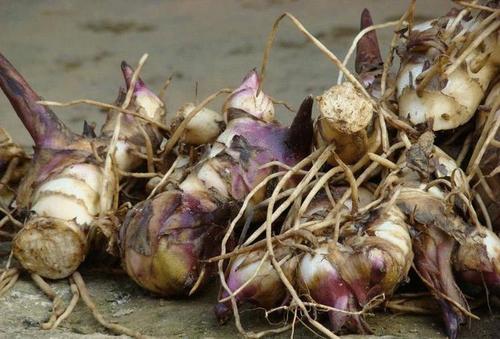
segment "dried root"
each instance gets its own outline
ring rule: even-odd
[[[498,72],[500,67],[498,3],[456,2],[466,7],[420,25],[414,25],[415,1],[398,21],[374,25],[368,10],[362,11],[360,32],[342,62],[288,12],[275,21],[263,56],[260,78],[255,70],[249,73],[238,88],[218,90],[197,105],[190,103],[181,107],[171,127],[164,124],[165,104],[140,80],[139,73],[148,55],[143,56],[135,72],[127,63],[122,64],[127,90],[121,90],[115,105],[80,99],[67,103],[42,101],[11,64],[0,54],[0,84],[37,145],[31,168],[18,191],[17,209],[31,212],[17,236],[2,230],[0,236],[12,239],[14,255],[54,304],[51,317],[41,328],[53,329],[69,316],[81,297],[99,323],[118,334],[141,337],[140,333],[106,321],[96,308],[77,269],[95,243],[104,248],[98,234],[108,238],[107,251],[118,254],[128,275],[144,288],[163,296],[192,296],[217,272],[222,286],[214,313],[222,324],[233,315],[240,334],[255,338],[292,329],[300,322],[318,334],[335,339],[341,331],[370,333],[364,315],[380,307],[399,313],[442,314],[448,336],[456,338],[461,324],[476,318],[460,287],[463,282],[487,289],[486,300],[500,292],[500,240],[492,230],[498,228],[499,129]],[[318,97],[319,117],[312,128],[312,95],[305,99],[289,129],[276,123],[274,103],[280,103],[262,91],[265,72],[278,26],[285,17],[340,70],[337,84]],[[47,106],[68,106],[82,102],[110,110],[99,136],[87,123],[82,136],[69,131]],[[15,152],[11,140],[0,132],[0,194],[15,187],[25,154]],[[239,313],[246,303],[264,309],[266,318],[283,316],[281,326],[255,333],[244,328]],[[429,291],[423,299],[393,294],[401,284],[407,283],[410,268]],[[73,295],[67,307],[42,278],[68,278]],[[382,57],[374,29],[397,26],[385,63]],[[8,268],[0,275],[0,295],[6,292],[19,276],[18,268]],[[9,221],[17,226],[9,202],[1,205],[0,228]],[[223,93],[228,95],[220,112],[205,107]],[[391,72],[394,50],[402,58],[397,75]],[[355,75],[345,66],[356,48]],[[327,312],[330,326],[323,324],[321,314]],[[452,137],[444,131],[461,127]],[[470,120],[476,115],[475,131]]]
[[[120,244],[123,263],[129,275],[141,286],[160,295],[170,296],[191,294],[208,280],[213,273],[213,266],[200,261],[214,255],[218,248],[209,248],[208,243],[222,240],[226,222],[231,219],[234,209],[245,197],[255,187],[273,171],[271,167],[260,167],[269,162],[278,161],[290,166],[297,162],[308,153],[311,146],[307,141],[312,139],[312,124],[311,120],[312,98],[306,97],[290,129],[265,119],[272,119],[270,101],[262,91],[258,92],[258,76],[253,70],[243,81],[242,85],[231,94],[225,104],[227,125],[226,129],[217,139],[208,155],[196,165],[176,189],[160,193],[136,205],[128,214],[120,232]],[[265,190],[263,188],[252,197],[255,205],[264,199]],[[198,105],[188,116],[204,108]],[[173,138],[187,120],[186,118],[175,132]],[[205,103],[214,98],[215,95],[208,98]]]
[[[361,83],[339,63],[337,58],[306,30],[295,17],[286,13],[277,19],[268,41],[261,69],[263,78],[279,22],[286,17],[331,60],[339,67],[349,81],[332,88],[319,98],[320,116],[316,124],[316,153],[311,167],[293,190],[283,191],[286,181],[301,168],[293,167],[279,179],[270,197],[266,199],[267,215],[265,222],[242,240],[241,245],[228,253],[226,243],[242,215],[242,210],[228,229],[221,254],[209,261],[218,260],[222,288],[216,310],[219,320],[224,322],[232,308],[238,330],[245,335],[258,338],[262,333],[248,332],[241,324],[239,309],[245,301],[266,309],[266,315],[280,311],[293,317],[292,332],[297,320],[326,336],[335,335],[317,321],[317,312],[328,311],[334,333],[345,327],[358,332],[369,332],[361,314],[383,302],[386,308],[399,312],[411,312],[425,314],[441,312],[449,337],[456,337],[461,323],[475,318],[454,277],[455,273],[463,281],[487,287],[489,291],[497,291],[498,238],[484,227],[472,203],[476,199],[484,215],[490,207],[471,192],[470,180],[478,171],[468,171],[469,178],[457,166],[468,159],[473,138],[470,133],[455,160],[446,157],[426,134],[417,141],[425,122],[435,131],[457,127],[473,116],[498,68],[496,53],[498,24],[492,19],[497,15],[490,7],[470,6],[480,11],[466,18],[467,10],[454,12],[428,25],[413,26],[414,3],[398,22],[388,23],[409,26],[395,35],[390,49],[395,51],[399,37],[408,40],[397,49],[404,61],[394,83],[389,73],[392,51],[383,65],[375,35],[366,33],[374,26],[368,13],[363,13],[360,36],[352,43],[358,47],[356,67]],[[411,266],[436,300],[390,299],[399,284],[404,283]],[[470,161],[477,168],[484,152],[483,145],[496,146],[492,136],[497,130],[496,121],[489,114],[488,133],[484,133]],[[368,180],[377,197],[361,205],[359,196],[362,184]],[[281,293],[284,287],[289,293],[284,306]],[[467,84],[469,101],[459,90]],[[407,150],[399,162],[396,157],[403,146]],[[338,188],[347,183],[351,186],[338,195]],[[422,118],[415,109],[420,107],[428,114]],[[396,115],[409,120],[412,126],[398,119]],[[442,116],[439,110],[445,110],[453,116]],[[298,265],[287,265],[292,259],[300,261]],[[486,171],[494,176],[498,171],[494,168]],[[325,158],[333,168],[325,168]],[[289,272],[296,266],[296,276]],[[363,167],[363,173],[355,175]]]
[[[144,338],[146,337],[136,331],[130,329],[121,325],[111,323],[104,319],[104,318],[98,310],[92,299],[82,278],[79,272],[74,272],[72,275],[72,279],[82,299],[86,305],[91,311],[94,317],[101,325],[110,330],[114,333],[126,335],[135,338]]]

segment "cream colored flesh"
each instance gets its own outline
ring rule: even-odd
[[[39,204],[41,199],[51,196],[63,194],[60,196],[67,196],[68,188],[71,188],[71,194],[69,197],[73,198],[82,202],[84,206],[89,213],[94,215],[98,213],[99,194],[84,182],[72,178],[64,177],[59,177],[44,184],[39,188],[33,196],[33,201],[35,201],[33,208],[36,211],[35,206]]]
[[[400,249],[403,255],[406,256],[411,252],[411,239],[409,235],[408,230],[401,219],[401,224],[396,222],[392,221],[385,221],[379,225],[378,225],[373,228],[376,236],[387,241],[395,246]]]
[[[340,85],[334,86],[325,92],[318,98],[321,115],[319,121],[320,124],[324,125],[325,138],[328,139],[328,129],[333,129],[345,134],[350,134],[358,132],[366,128],[372,119],[373,113],[373,106],[349,81]]]
[[[55,218],[51,218],[35,217],[27,222],[23,228],[16,236],[13,241],[13,252],[16,258],[26,270],[40,275],[45,278],[56,279],[67,277],[77,269],[85,257],[87,242],[79,226],[73,221],[67,221]]]
[[[193,193],[201,191],[205,193],[206,189],[203,183],[196,175],[192,174],[191,174],[180,184],[180,188],[185,192],[189,193]]]
[[[498,41],[499,33],[492,33],[483,41],[481,45],[467,55],[464,62],[450,74],[444,73],[441,79],[447,81],[443,89],[435,90],[426,88],[417,93],[417,79],[422,73],[424,62],[416,63],[404,59],[397,78],[397,92],[399,104],[399,115],[415,124],[421,124],[432,120],[435,131],[452,129],[464,124],[471,119],[483,99],[490,82],[498,72],[499,64],[498,56],[500,55]],[[464,41],[468,38],[468,34],[478,26],[482,19],[474,18],[475,19],[460,22],[460,28],[452,38],[456,41]],[[423,31],[431,28],[432,22],[427,22],[414,27],[414,31]],[[427,53],[429,60],[435,60],[433,54],[437,51],[431,47]],[[463,48],[459,45],[454,48]],[[447,72],[446,68],[441,72]],[[454,61],[452,57],[450,63]],[[454,20],[450,20],[449,24]]]
[[[487,252],[487,254],[490,260],[500,260],[500,241],[498,237],[494,233],[489,230],[485,228],[484,230],[485,236],[483,239],[483,242],[486,248]],[[500,262],[497,262],[497,265],[500,266]]]
[[[102,170],[98,166],[85,164],[86,165],[75,165],[66,169],[59,174],[44,183],[34,192],[33,197],[32,210],[39,216],[59,218],[65,220],[76,220],[77,224],[90,224],[95,216],[100,212],[99,198],[100,188],[102,177]]]
[[[443,130],[455,128],[465,123],[471,119],[479,104],[483,97],[484,93],[479,83],[467,75],[463,69],[458,69],[449,76],[447,84],[441,91],[432,91],[424,90],[419,97],[414,87],[407,86],[408,81],[402,81],[405,77],[404,74],[399,82],[398,93],[401,93],[399,97],[399,112],[400,116],[411,121],[414,124],[420,124],[433,120],[433,130]]]
[[[336,272],[332,265],[327,258],[328,254],[328,245],[324,245],[317,249],[313,255],[309,253],[305,254],[300,262],[299,267],[299,272],[300,276],[304,283],[308,286],[314,282],[316,278],[319,274],[336,274]]]
[[[200,145],[212,142],[216,139],[221,132],[221,127],[223,123],[223,118],[221,114],[212,110],[204,108],[196,114],[189,122],[186,127],[183,137],[183,141],[195,145]],[[196,106],[192,103],[188,103],[182,107],[176,114],[183,119],[184,119],[193,111]]]
[[[230,196],[227,190],[227,186],[220,174],[212,165],[210,161],[204,164],[200,169],[197,174],[198,178],[203,182],[205,187],[208,189],[212,188],[217,190],[222,196],[226,197]]]
[[[249,113],[266,122],[270,122],[274,121],[275,115],[274,107],[272,102],[270,98],[261,91],[257,93],[256,89],[252,94],[248,93],[235,93],[232,97],[228,104],[228,107],[239,109]]]
[[[62,172],[62,175],[72,176],[85,182],[90,188],[96,192],[101,192],[101,187],[103,180],[103,174],[101,170],[94,165],[90,164],[78,164],[69,167]]]
[[[232,271],[237,271],[237,274],[240,281],[248,281],[255,273],[259,267],[260,263],[260,259],[248,264],[244,262],[249,258],[245,255],[239,255],[236,259],[231,265],[232,267]],[[262,276],[270,274],[275,274],[277,279],[278,277],[272,265],[268,259],[262,265],[259,270],[255,279],[258,281],[259,275]]]
[[[164,105],[162,101],[155,95],[151,93],[149,95],[140,91],[136,93],[135,103],[137,107],[138,105],[139,113],[143,116],[147,116],[147,117],[156,121],[161,121],[165,114]]]

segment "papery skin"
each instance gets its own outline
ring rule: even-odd
[[[445,193],[438,185],[425,190],[426,183],[439,178],[443,179],[452,176],[455,183],[460,186],[467,184],[462,180],[465,176],[453,160],[433,145],[433,132],[425,132],[419,139],[406,153],[402,174],[402,187],[396,203],[406,216],[412,230],[412,241],[415,254],[415,265],[418,272],[439,303],[448,336],[455,338],[458,334],[460,324],[464,323],[467,315],[463,310],[470,310],[467,302],[455,280],[454,272],[465,281],[478,284],[480,276],[487,277],[485,283],[492,291],[497,291],[499,278],[498,261],[498,252],[500,248],[500,241],[497,236],[480,225],[470,225],[455,211],[460,207],[444,202]],[[455,301],[452,304],[447,298]],[[482,279],[479,285],[483,286]],[[460,310],[455,304],[460,305]]]
[[[358,230],[354,225],[343,225],[342,240],[337,243],[332,242],[316,251],[315,258],[307,253],[301,261],[298,280],[315,301],[348,312],[357,312],[370,302],[374,298],[382,294],[389,298],[399,284],[405,281],[413,259],[413,254],[408,227],[397,207],[392,207],[390,211],[377,216],[378,212],[374,212],[375,216]],[[344,327],[354,332],[365,333],[371,332],[361,315],[330,311],[329,315],[331,327],[336,333]]]
[[[254,305],[268,310],[279,305],[284,303],[288,297],[288,291],[279,276],[268,257],[261,266],[255,278],[244,287],[235,297],[237,304],[248,302]],[[230,262],[226,274],[226,280],[229,288],[233,293],[240,288],[252,277],[258,268],[265,252],[264,250],[256,250],[249,253],[240,255]],[[298,258],[294,256],[285,248],[280,248],[276,251],[275,256],[286,276],[289,281],[294,282],[295,274]],[[220,324],[226,323],[232,313],[231,301],[229,300],[224,302],[220,302],[213,308],[217,319]],[[219,300],[227,297],[230,295],[222,286],[219,293]]]
[[[274,106],[272,100],[260,90],[260,80],[257,72],[255,69],[250,72],[247,75],[243,80],[240,86],[232,93],[231,93],[226,102],[224,111],[227,112],[227,108],[230,108],[242,110],[252,115],[256,118],[266,122],[275,122],[275,117]]]
[[[225,125],[223,116],[217,112],[207,108],[203,108],[190,120],[186,127],[181,141],[191,145],[200,145],[213,143],[219,135],[224,129]],[[175,120],[172,127],[173,131],[195,108],[197,106],[193,103],[188,103],[184,105],[177,111]]]
[[[455,238],[458,242],[458,248],[453,252],[454,260],[454,270],[463,280],[481,287],[486,286],[494,294],[500,294],[500,239],[494,231],[490,230],[482,225],[473,225],[466,221],[458,215],[454,215],[442,220],[443,225],[440,227]],[[434,176],[439,179],[445,177],[452,177],[455,184],[460,187],[467,187],[467,183],[465,179],[465,175],[452,158],[435,146],[431,157],[431,161],[435,166]],[[430,191],[436,197],[441,198],[445,194],[435,187]],[[432,202],[437,206],[441,205],[444,210],[443,203]]]
[[[0,177],[4,182],[0,183],[0,206],[7,209],[15,199],[15,197],[20,180],[25,176],[28,170],[30,159],[21,146],[15,143],[5,129],[0,127]],[[4,175],[10,170],[9,178],[4,178]],[[1,219],[4,213],[0,212],[0,217]]]
[[[331,254],[338,255],[341,253],[349,250],[342,245],[338,244],[326,244],[315,250],[314,255],[309,254],[305,254],[300,263],[297,274],[297,278],[298,284],[302,290],[310,295],[312,299],[321,304],[329,306],[347,312],[356,312],[358,308],[358,304],[354,292],[348,282],[343,279],[340,273],[337,263],[332,259]],[[332,331],[337,332],[347,327],[350,331],[365,333],[370,331],[364,321],[360,316],[342,312],[329,311],[329,318]]]
[[[478,26],[486,16],[485,12],[479,14],[472,19],[466,18],[462,19],[458,30],[450,37],[452,38],[463,29],[467,32],[455,45],[449,46],[447,42],[443,39],[445,28],[456,16],[457,12],[451,12],[447,15],[416,26],[412,30],[406,43],[398,48],[398,53],[401,58],[401,64],[397,79],[397,92],[400,117],[407,119],[415,125],[431,122],[433,131],[447,130],[452,129],[464,124],[471,119],[484,97],[489,84],[498,71],[500,64],[498,56],[500,34],[496,31],[489,35],[480,46],[473,50],[461,65],[448,75],[444,73],[448,67],[447,59],[451,49],[462,49],[461,41],[465,41],[471,30]],[[430,76],[430,81],[424,86],[419,86],[420,81],[427,71],[431,71],[432,67],[437,67],[437,71]]]
[[[500,296],[500,240],[496,234],[485,228],[477,228],[469,227],[467,230],[469,231],[464,240],[460,245],[455,255],[454,266],[456,272],[458,272],[462,280],[469,283],[483,287],[485,284],[488,288],[490,293],[494,295]]]
[[[380,90],[381,90],[380,85],[383,68],[383,61],[380,52],[376,31],[374,30],[365,34],[358,42],[356,52],[355,69],[363,85],[371,95],[379,99],[381,95]],[[369,10],[365,8],[361,14],[360,25],[360,31],[374,24]]]
[[[430,179],[434,169],[432,160],[434,135],[431,131],[421,135],[418,142],[405,152],[404,165],[402,164],[401,174],[403,178],[403,186],[396,201],[397,205],[405,215],[411,228],[413,250],[415,254],[414,262],[417,271],[433,294],[440,306],[446,331],[449,336],[455,338],[458,334],[459,327],[465,320],[465,314],[446,299],[443,295],[451,299],[464,309],[468,310],[468,305],[455,280],[452,270],[452,261],[453,252],[456,247],[456,238],[460,237],[458,217],[448,212],[443,202],[443,195],[435,187],[427,192],[423,190],[426,181]]]
[[[116,116],[116,112],[108,112],[108,125],[103,128],[103,132],[98,138],[87,126],[85,135],[78,135],[70,131],[49,108],[36,103],[41,99],[12,65],[0,54],[0,85],[35,142],[35,151],[30,169],[20,185],[16,201],[18,209],[27,216],[25,227],[19,231],[13,241],[13,253],[24,268],[45,278],[58,279],[71,275],[85,258],[89,250],[88,233],[94,221],[98,216],[107,212],[101,208],[111,203],[102,204],[101,196],[104,179],[104,165],[98,158],[105,158],[111,135],[105,131],[110,129],[109,123]],[[127,115],[123,115],[124,123],[120,132],[117,149],[132,147],[141,148],[144,144],[144,138],[141,131],[139,140],[137,127],[129,127],[141,123]],[[151,102],[143,98],[152,94],[139,78],[129,109],[136,109],[141,114],[147,114],[151,119],[162,118],[161,111],[152,110]],[[130,160],[130,152],[126,151],[124,155],[115,154],[119,166],[124,170],[129,170],[138,163],[135,159]],[[127,84],[130,84],[131,68],[123,62],[122,69]],[[153,143],[158,133],[157,128],[149,125],[144,125],[146,133],[150,132]],[[119,147],[123,140],[125,147]],[[105,178],[112,181],[117,178]]]
[[[454,233],[454,224],[450,221],[454,219],[445,209],[441,199],[433,196],[432,193],[425,193],[419,189],[406,188],[401,191],[397,204],[409,218],[413,220],[411,224],[414,231],[412,233],[413,247],[415,254],[415,266],[419,273],[430,286],[431,291],[435,289],[453,300],[467,310],[468,305],[453,276],[452,265],[453,253],[456,247],[456,241],[449,233]],[[458,309],[441,296],[435,293],[434,295],[441,307],[447,333],[450,337],[455,338],[458,334],[459,325],[465,322],[465,316],[462,311]]]
[[[201,287],[211,276],[215,265],[206,265],[199,260],[215,255],[219,250],[220,239],[231,217],[237,210],[238,205],[254,187],[272,172],[273,168],[260,168],[269,161],[279,161],[292,166],[309,153],[311,145],[312,131],[311,113],[313,100],[309,96],[304,102],[290,128],[283,127],[276,123],[257,119],[258,113],[244,111],[231,107],[227,107],[226,117],[228,121],[226,129],[217,139],[207,159],[201,161],[192,169],[191,173],[179,186],[178,190],[161,193],[129,212],[127,220],[122,227],[120,238],[120,245],[124,266],[131,277],[140,285],[158,294],[168,296],[184,296],[189,294],[196,281],[201,278]],[[171,267],[175,261],[176,268],[162,274],[155,274],[156,267]],[[265,188],[254,196],[253,203],[257,203],[265,198]],[[177,232],[183,236],[182,244],[174,239]],[[252,73],[242,81],[246,84],[253,77]],[[135,236],[136,233],[152,235],[148,238]],[[138,248],[150,248],[146,253]],[[143,206],[154,206],[146,211]],[[160,243],[166,244],[164,248],[159,247]],[[237,89],[230,97],[241,91]],[[204,268],[206,273],[199,277]],[[154,217],[162,214],[161,218]],[[206,253],[208,247],[211,252]]]
[[[341,227],[339,242],[328,240],[311,253],[304,254],[297,272],[297,280],[301,291],[317,302],[341,310],[339,311],[329,311],[330,324],[334,333],[346,329],[351,332],[364,333],[371,333],[362,315],[354,314],[364,308],[374,298],[382,294],[389,297],[399,285],[405,281],[413,259],[413,254],[409,229],[402,214],[397,207],[393,206],[385,210],[374,210],[361,217],[355,222],[344,222]],[[326,194],[318,194],[312,201],[303,217],[303,221],[322,220],[331,208],[331,203]],[[359,206],[365,206],[375,199],[372,193],[364,187],[359,188]],[[343,195],[347,187],[331,187],[333,198],[337,200]],[[344,212],[352,208],[352,202],[348,199],[344,204]]]

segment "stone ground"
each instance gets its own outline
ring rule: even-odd
[[[408,1],[387,0],[374,2],[339,0],[304,1],[270,0],[206,1],[202,0],[140,1],[102,1],[98,0],[76,1],[51,0],[37,1],[22,0],[10,1],[0,0],[0,49],[26,77],[37,91],[48,100],[66,101],[78,98],[89,98],[112,103],[122,82],[119,65],[122,58],[134,65],[144,52],[150,54],[141,76],[154,88],[159,88],[169,75],[173,75],[173,82],[167,94],[167,105],[171,112],[188,100],[199,100],[220,88],[236,85],[250,68],[259,67],[266,38],[275,18],[285,10],[297,16],[309,30],[339,56],[343,56],[358,29],[359,14],[365,6],[370,7],[375,23],[396,19],[407,6]],[[85,268],[82,273],[99,308],[108,318],[148,334],[163,337],[235,337],[237,333],[233,325],[218,326],[212,314],[217,289],[215,285],[190,300],[168,300],[155,298],[140,289],[124,275],[98,272]],[[265,88],[268,93],[295,106],[309,93],[317,95],[336,81],[337,70],[288,23],[283,23],[271,56]],[[45,332],[38,329],[40,323],[46,319],[51,307],[48,299],[24,276],[12,291],[0,300],[0,337],[11,338],[38,337],[43,338],[101,338],[110,334],[94,321],[89,311],[80,303],[73,314],[55,331]],[[368,319],[377,336],[416,338],[444,338],[438,315],[431,317],[378,314]],[[31,147],[31,140],[16,117],[4,96],[0,96],[0,125],[8,129],[16,140],[27,147]],[[483,320],[472,322],[472,328],[462,330],[462,338],[495,338],[500,329],[498,309],[495,316],[480,311]],[[102,113],[92,107],[81,106],[56,110],[68,125],[77,130],[81,129],[83,120],[102,122]],[[418,0],[417,6],[418,20],[424,20],[447,11],[452,6],[449,1]],[[265,324],[257,310],[243,314],[244,323],[263,328]],[[54,282],[55,289],[69,301],[70,293],[66,281]],[[381,43],[386,46],[392,33],[388,28],[379,32]],[[296,337],[308,337],[313,335],[302,328],[296,331]],[[291,114],[282,110],[279,117],[285,122],[290,120]]]

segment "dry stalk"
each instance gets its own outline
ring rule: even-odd
[[[327,221],[340,212],[341,209],[346,200],[348,199],[351,194],[351,188],[349,188],[337,202],[337,204],[329,213],[324,219]],[[374,170],[378,168],[379,164],[374,162],[369,165],[357,179],[355,184],[359,187],[369,176]],[[404,147],[404,142],[398,142],[390,147],[389,151],[381,155],[383,157],[387,157],[400,148]],[[308,228],[312,232],[314,232],[329,226],[330,223],[324,221]],[[297,229],[304,227],[298,224]]]
[[[276,19],[274,23],[270,34],[267,41],[261,65],[260,78],[261,81],[260,86],[262,86],[264,81],[266,68],[268,63],[270,54],[277,32],[278,27],[281,21],[285,18],[290,19],[297,29],[305,35],[307,39],[308,39],[335,64],[351,83],[367,98],[373,102],[373,100],[364,87],[348,69],[342,63],[333,52],[332,52],[322,43],[308,31],[296,17],[286,11]]]
[[[147,166],[148,172],[155,172],[154,160],[154,156],[153,154],[154,152],[152,143],[150,138],[146,131],[142,125],[143,124],[137,124],[138,128],[140,129],[141,133],[143,136],[145,141],[147,160]]]
[[[293,168],[292,167],[279,161],[271,161],[259,167],[259,169],[264,169],[270,167],[276,166],[287,170],[291,170]],[[308,173],[308,170],[300,170],[300,169],[295,171],[296,174],[304,174],[304,175]],[[325,174],[326,173],[320,171],[316,174],[321,175]]]
[[[292,298],[304,314],[309,322],[317,329],[325,335],[330,338],[338,338],[337,336],[312,317],[309,313],[306,307],[300,298],[297,292],[288,279],[282,269],[279,263],[274,256],[274,252],[272,240],[271,220],[273,215],[274,202],[272,200],[268,207],[267,213],[266,228],[266,243],[270,258],[274,268],[278,274],[281,280],[289,292]],[[274,194],[277,194],[278,190],[276,188]]]
[[[170,85],[172,81],[174,74],[171,74],[165,81],[160,89],[158,93],[158,97],[162,100],[164,100],[164,99],[166,92]]]
[[[342,169],[349,184],[351,188],[351,195],[352,207],[351,211],[352,215],[353,215],[357,214],[359,207],[359,200],[358,187],[356,183],[356,180],[352,172],[348,166],[342,161],[334,151],[334,155],[335,159],[339,165]]]
[[[266,251],[259,263],[255,271],[249,279],[242,284],[239,288],[234,291],[228,291],[229,295],[217,301],[220,302],[225,302],[235,297],[247,286],[253,281],[260,271],[261,268],[264,263],[268,258],[270,253]]]
[[[487,28],[481,32],[481,34],[473,40],[470,44],[459,57],[455,59],[453,63],[446,69],[445,74],[449,76],[452,73],[462,64],[468,55],[474,51],[481,43],[485,39],[493,32],[500,27],[500,21],[495,21]],[[494,15],[496,16],[500,15],[500,10]]]
[[[252,197],[272,179],[282,175],[290,177],[298,171],[316,159],[323,150],[323,148],[314,152],[302,160],[298,163],[286,173],[280,172],[272,174],[267,177],[256,186],[246,197],[236,217],[234,218],[224,236],[221,245],[221,254],[214,258],[207,260],[207,262],[218,262],[218,274],[222,286],[230,296],[232,310],[235,318],[235,324],[239,332],[244,335],[256,337],[256,334],[252,332],[246,332],[242,325],[239,314],[237,302],[225,279],[225,275],[223,269],[223,259],[230,258],[240,253],[250,252],[252,246],[245,246],[239,253],[237,249],[228,254],[226,253],[228,240],[233,232],[236,225],[243,215]]]
[[[474,150],[468,165],[466,172],[468,176],[469,181],[474,176],[476,168],[477,168],[487,148],[490,143],[494,138],[497,131],[500,125],[500,115],[497,114],[497,110],[500,104],[500,97],[496,102],[496,103],[489,115],[479,139]],[[498,117],[495,116],[498,115]]]
[[[277,105],[281,105],[285,107],[288,111],[295,113],[296,111],[291,105],[286,102],[285,101],[276,99],[268,95],[268,96],[273,103],[273,104]]]
[[[236,217],[232,221],[222,240],[221,247],[221,255],[215,258],[211,258],[206,262],[213,262],[217,261],[219,278],[222,286],[229,295],[231,302],[232,309],[235,320],[235,324],[239,332],[243,335],[248,335],[253,334],[246,331],[241,324],[237,303],[234,295],[227,284],[223,267],[223,260],[230,257],[233,255],[226,256],[227,247],[227,243],[236,226],[236,225],[243,215],[252,197],[271,180],[283,174],[283,172],[279,172],[277,173],[271,174],[259,183],[246,197]],[[304,166],[309,162],[304,162]]]
[[[24,226],[23,223],[22,223],[13,217],[11,213],[7,210],[1,207],[0,208],[0,212],[1,212],[6,215],[6,216],[11,222],[15,226],[19,228],[21,228]]]
[[[460,152],[457,157],[456,162],[457,166],[460,167],[463,161],[469,152],[472,141],[472,133],[470,133],[466,138]]]
[[[122,115],[123,113],[119,111],[117,117],[111,140],[107,152],[106,157],[104,161],[103,180],[101,192],[101,203],[99,217],[104,217],[117,207],[118,203],[117,199],[119,188],[119,176],[116,174],[122,174],[115,164],[114,157],[118,141],[121,125]],[[129,106],[140,72],[149,54],[144,54],[141,58],[132,76],[127,93],[121,106],[122,110]]]
[[[328,181],[335,175],[341,172],[342,170],[339,166],[334,167],[327,172],[318,180],[317,180],[312,188],[301,205],[296,217],[296,222],[298,222],[305,212],[309,206],[311,202],[322,187],[328,187]]]
[[[0,297],[4,295],[8,290],[14,286],[18,279],[20,274],[19,270],[17,268],[13,268],[13,269],[6,271],[4,271],[5,275],[0,280]]]
[[[349,188],[337,202],[335,206],[328,214],[323,221],[306,222],[298,225],[272,238],[272,242],[280,241],[295,236],[301,236],[301,231],[306,230],[314,233],[315,232],[331,226],[340,223],[341,217],[345,217],[345,213],[341,213],[341,209],[345,202],[351,194],[351,188]],[[240,254],[251,252],[266,245],[266,239],[262,239],[250,245],[247,241],[244,247],[235,249],[230,253],[225,253],[207,260],[207,262],[214,262],[230,258]],[[372,163],[366,168],[356,181],[358,187],[378,168],[379,164],[377,163]],[[405,146],[404,142],[399,142],[391,146],[391,147],[387,153],[380,155],[383,157],[388,157],[394,152]],[[318,150],[315,152],[317,156]],[[337,220],[333,217],[337,216]]]
[[[10,268],[11,262],[12,262],[13,252],[11,251],[7,260],[5,267],[2,271],[2,273],[0,276],[0,297],[3,295],[14,285],[18,278],[20,273],[18,269],[16,268]]]
[[[493,8],[477,4],[477,1],[470,2],[459,0],[451,0],[454,2],[462,6],[475,9],[492,12],[494,13],[498,11],[498,9]]]
[[[486,226],[489,230],[493,231],[493,227],[491,219],[486,206],[480,194],[474,194],[474,198],[476,201],[480,209],[482,214],[485,221]]]
[[[290,196],[295,193],[295,188],[291,188],[278,194],[279,195],[275,198],[278,200],[289,197]],[[269,203],[271,199],[271,197],[268,198],[258,203],[255,207],[255,209],[259,209],[268,206]],[[312,181],[306,185],[303,191],[309,191],[310,188],[314,187],[316,181]],[[294,202],[295,203],[300,199],[300,195]],[[301,174],[302,171],[299,171],[298,174]],[[307,174],[307,172],[304,173]]]
[[[331,151],[334,149],[334,145],[330,145],[326,147],[319,149],[320,155],[314,163],[308,173],[295,188],[292,194],[272,213],[272,217],[266,220],[266,222],[257,229],[244,243],[246,245],[251,243],[267,229],[294,201],[303,191],[331,155]],[[273,206],[277,200],[278,194],[291,177],[295,174],[293,171],[288,171],[278,183],[275,188],[269,202],[268,207]],[[312,154],[316,155],[316,152]],[[308,156],[307,160],[309,161]]]
[[[403,303],[407,300],[389,300],[384,303],[384,308],[388,309],[394,312],[401,313],[419,314],[424,315],[433,315],[438,314],[438,312],[434,310],[427,308],[417,306],[413,305],[410,305]]]
[[[432,292],[437,294],[442,298],[449,302],[461,312],[466,315],[473,319],[478,320],[480,320],[480,318],[472,313],[447,295],[440,291],[434,288],[432,284],[428,280],[423,277],[413,264],[412,265],[413,269],[417,274],[422,281]]]
[[[202,284],[205,278],[206,272],[206,268],[205,264],[202,268],[197,280],[189,292],[188,295],[189,296],[193,295],[198,289]]]

